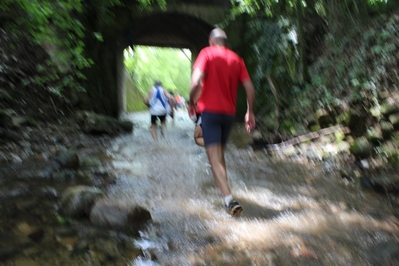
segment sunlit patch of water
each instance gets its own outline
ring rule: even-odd
[[[130,265],[133,266],[160,266],[162,265],[155,262],[150,259],[142,258],[144,257],[139,256],[138,258],[134,260],[134,262]]]
[[[355,187],[346,186],[332,177],[326,175],[324,170],[310,160],[299,156],[290,162],[276,160],[262,153],[255,153],[244,145],[240,149],[228,144],[226,151],[228,175],[233,193],[244,209],[240,218],[233,218],[228,215],[219,192],[215,186],[204,149],[196,146],[192,138],[193,125],[186,114],[178,112],[174,124],[169,123],[164,139],[156,143],[152,140],[149,127],[149,115],[144,113],[129,116],[137,125],[133,134],[119,138],[112,149],[115,167],[121,172],[117,184],[108,190],[110,196],[136,202],[148,208],[153,219],[136,243],[146,255],[133,261],[133,265],[368,265],[364,254],[370,246],[390,239],[398,233],[397,222],[382,202],[361,192]]]

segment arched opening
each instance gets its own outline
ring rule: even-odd
[[[142,100],[149,90],[153,85],[155,81],[160,81],[165,89],[172,94],[176,96],[182,96],[187,100],[188,98],[191,69],[191,50],[182,48],[182,49],[167,47],[141,46],[134,46],[133,49],[129,46],[124,51],[125,81],[124,79],[125,89],[125,112],[129,112],[142,111],[147,109]]]
[[[126,58],[126,54],[134,56],[136,47],[142,51],[142,47],[153,47],[148,48],[160,54],[165,53],[162,49],[170,54],[175,54],[176,56],[168,62],[159,62],[156,60],[151,62],[159,67],[160,64],[164,64],[164,69],[176,67],[179,60],[189,62],[188,66],[183,66],[184,70],[170,71],[171,78],[161,81],[173,92],[182,93],[184,97],[188,98],[189,76],[191,73],[191,63],[196,57],[199,51],[208,44],[208,36],[213,27],[205,22],[197,18],[188,15],[176,13],[157,13],[138,19],[132,19],[124,31],[124,35],[122,39],[123,46],[117,60],[118,92],[118,114],[129,111],[127,97],[129,92],[127,87],[134,83],[125,78],[129,73],[125,66]],[[156,73],[148,77],[146,82],[142,83],[138,89],[142,92],[148,90],[154,81],[160,79]],[[180,71],[180,77],[186,79],[185,84],[176,80]],[[177,88],[178,85],[186,88],[186,93],[182,92],[181,88]],[[140,55],[136,55],[138,60],[140,60]]]

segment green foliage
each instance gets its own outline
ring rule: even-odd
[[[56,214],[55,216],[59,224],[63,226],[69,226],[73,224],[73,220],[70,218],[64,217],[60,215]]]
[[[250,20],[245,42],[251,44],[250,64],[256,69],[251,74],[257,90],[257,110],[261,110],[261,114],[266,116],[273,112],[271,107],[280,105],[281,110],[274,110],[279,118],[281,127],[287,126],[282,121],[288,117],[293,120],[298,120],[314,110],[336,104],[338,99],[351,103],[364,102],[366,107],[379,107],[377,96],[381,81],[385,79],[385,88],[399,79],[396,74],[387,70],[396,68],[394,58],[399,57],[395,51],[398,46],[398,21],[391,21],[383,28],[373,30],[374,25],[370,25],[370,31],[365,30],[364,26],[371,20],[369,14],[383,11],[386,6],[399,1],[395,0],[386,1],[382,0],[344,0],[340,1],[320,0],[304,0],[300,1],[292,0],[280,1],[260,0],[231,1],[234,6],[232,10],[230,20],[242,14],[250,15]],[[305,51],[304,47],[315,48],[315,40],[307,38],[308,24],[318,20],[326,21],[323,29],[327,31],[324,42],[328,45],[323,47],[323,60],[318,60],[311,65],[306,65],[310,62],[309,51]],[[267,75],[275,85],[274,98],[268,84]],[[311,55],[321,56],[319,52]]]
[[[46,66],[42,65],[37,65],[38,75],[32,77],[24,82],[27,85],[33,83],[42,86],[46,84],[51,83],[57,87],[56,91],[61,91],[61,88],[75,85],[74,77],[83,77],[80,70],[91,65],[89,60],[82,55],[84,44],[81,40],[83,36],[84,28],[80,21],[72,14],[81,12],[83,8],[80,0],[66,0],[60,1],[32,0],[34,1],[21,0],[11,1],[7,0],[0,5],[0,9],[11,13],[15,13],[15,19],[9,20],[7,26],[12,29],[14,33],[18,33],[22,35],[28,32],[32,37],[33,43],[40,45],[58,47],[57,49],[50,49],[55,53],[51,54],[53,61],[46,61]],[[55,70],[47,71],[47,69],[57,66],[59,71],[66,77],[59,81],[59,77]]]
[[[323,106],[331,104],[337,98],[345,99],[349,103],[355,103],[362,100],[364,106],[380,108],[377,95],[378,91],[391,83],[395,83],[393,77],[397,75],[390,71],[395,68],[396,60],[393,60],[396,54],[395,49],[399,44],[398,40],[399,36],[398,18],[391,18],[385,24],[382,16],[382,21],[374,23],[367,32],[362,29],[354,30],[352,34],[347,37],[329,43],[333,50],[324,60],[319,60],[312,66],[311,71],[312,80],[311,83],[312,90],[317,92],[311,97],[315,101],[321,101]],[[380,84],[383,79],[385,83]],[[325,47],[328,51],[329,46]]]
[[[295,27],[286,19],[280,18],[278,22],[272,20],[254,19],[249,22],[247,34],[244,37],[246,41],[251,44],[251,51],[248,62],[256,66],[253,74],[251,75],[257,91],[257,104],[256,109],[259,110],[266,106],[271,108],[281,99],[276,99],[271,90],[266,75],[272,76],[278,95],[284,95],[291,94],[297,90],[300,86],[296,86],[293,90],[285,92],[288,84],[295,84],[298,79],[297,76],[298,54],[296,48],[297,41],[295,37],[296,35]]]
[[[92,1],[74,0],[3,0],[0,4],[0,11],[5,19],[5,26],[12,30],[16,34],[24,37],[27,33],[31,36],[32,43],[45,47],[51,58],[45,65],[39,65],[37,69],[39,73],[34,76],[24,79],[23,84],[28,85],[35,84],[39,86],[43,86],[51,84],[53,92],[61,95],[64,88],[76,88],[82,91],[84,90],[79,85],[79,80],[86,79],[82,70],[93,66],[93,60],[84,56],[85,46],[83,40],[87,30],[82,22],[83,14],[91,13],[96,15],[96,23],[100,28],[113,22],[114,16],[112,8],[122,4],[121,0],[99,0],[92,3]],[[166,0],[137,0],[142,8],[146,8],[156,3],[165,9],[166,5]],[[96,31],[92,33],[99,42],[103,41],[102,33]],[[14,46],[11,42],[9,46]]]
[[[244,37],[247,43],[251,43],[251,53],[248,60],[248,63],[256,66],[254,73],[252,75],[252,79],[256,89],[256,94],[258,95],[255,109],[258,109],[269,104],[273,101],[273,95],[269,88],[265,73],[271,73],[273,66],[273,62],[277,52],[278,42],[280,38],[280,28],[278,24],[273,22],[254,19],[249,24],[247,33]]]
[[[158,80],[162,82],[164,88],[171,92],[179,94],[186,98],[188,97],[188,90],[190,82],[191,54],[186,50],[181,50],[169,48],[160,48],[136,46],[134,50],[133,56],[129,56],[125,57],[125,65],[135,87],[144,95],[146,94],[149,88],[153,86],[154,81]]]
[[[129,112],[141,111],[149,109],[148,108],[145,104],[144,105],[143,99],[145,96],[145,94],[141,92],[137,89],[129,75],[126,75],[125,78],[126,98],[126,110]]]
[[[166,6],[167,6],[166,0],[137,0],[140,4],[141,9],[151,9],[152,5],[155,3],[157,3],[160,7],[162,10],[166,10]]]

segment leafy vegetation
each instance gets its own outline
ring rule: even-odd
[[[178,94],[186,98],[188,97],[188,90],[190,81],[191,67],[191,54],[189,50],[185,49],[160,48],[154,47],[136,46],[134,48],[134,52],[127,50],[125,53],[125,66],[132,82],[126,87],[127,95],[127,110],[130,111],[147,109],[141,102],[142,96],[138,98],[131,95],[138,95],[132,91],[138,90],[141,95],[145,95],[149,89],[153,86],[154,82],[158,80],[162,82],[163,87],[174,94]]]
[[[247,60],[257,89],[257,103],[256,110],[262,125],[270,131],[279,132],[286,131],[294,135],[293,128],[300,128],[295,124],[303,123],[304,117],[320,108],[327,108],[345,102],[353,106],[360,102],[364,107],[378,109],[380,105],[377,95],[382,91],[397,87],[397,74],[398,20],[393,16],[381,16],[399,5],[399,0],[344,0],[340,1],[320,0],[243,0],[234,1],[230,16],[222,26],[226,26],[240,16],[248,17],[244,38],[244,42],[252,45],[246,47]],[[79,0],[3,0],[0,4],[0,14],[3,27],[31,40],[33,45],[44,47],[50,56],[47,60],[38,62],[32,71],[20,78],[21,85],[25,88],[35,85],[44,87],[58,95],[62,95],[66,87],[83,91],[80,85],[85,78],[86,70],[94,65],[95,56],[113,45],[100,50],[101,42],[108,41],[101,30],[112,24],[114,19],[114,8],[124,4],[122,0],[100,0],[95,2]],[[185,56],[180,50],[177,54],[170,49],[158,50],[151,48],[136,47],[134,56],[125,61],[131,83],[128,87],[134,87],[138,91],[128,91],[128,110],[134,110],[142,108],[138,102],[132,104],[131,99],[140,99],[157,79],[169,90],[187,97],[190,67],[190,55]],[[93,85],[98,91],[92,92],[89,98],[95,100],[96,95],[103,97],[115,78],[110,74]],[[167,0],[136,0],[144,13],[156,3],[165,11]],[[13,41],[8,44],[14,50],[18,49]],[[94,59],[88,58],[89,53]]]
[[[292,123],[302,123],[308,115],[320,108],[332,109],[330,107],[345,102],[356,104],[360,101],[367,107],[379,106],[377,95],[381,90],[386,90],[396,82],[395,65],[398,34],[397,22],[394,17],[387,22],[385,16],[378,20],[379,14],[389,13],[392,7],[398,6],[399,0],[371,0],[367,1],[353,0],[336,1],[316,0],[295,1],[297,0],[273,1],[242,0],[244,1],[232,1],[235,5],[229,19],[233,20],[244,13],[251,18],[248,23],[248,32],[245,36],[246,42],[251,44],[250,63],[253,69],[253,78],[258,90],[258,99],[257,112],[264,127],[275,132],[292,132]],[[364,32],[364,25],[371,29]],[[274,119],[274,126],[271,126],[270,119]]]
[[[56,1],[46,0],[3,0],[0,4],[0,16],[4,24],[2,25],[16,34],[22,36],[29,34],[33,45],[40,45],[45,47],[50,56],[48,60],[37,65],[36,73],[30,77],[26,77],[22,82],[25,87],[31,84],[42,86],[49,86],[51,83],[51,91],[61,96],[63,88],[78,88],[84,90],[79,85],[79,80],[86,78],[82,71],[84,69],[92,66],[93,62],[90,58],[86,58],[84,54],[85,44],[83,39],[87,31],[81,20],[81,16],[88,10],[97,14],[102,19],[98,20],[104,25],[111,23],[113,20],[112,8],[123,3],[119,0],[101,0],[97,1],[92,5],[83,0],[60,0]],[[149,9],[155,2],[164,9],[166,5],[166,0],[138,0],[139,5],[144,9]],[[93,32],[99,42],[103,40],[100,32]],[[11,42],[10,44],[11,48],[16,48]]]

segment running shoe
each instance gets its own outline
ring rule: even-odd
[[[243,209],[236,200],[232,200],[228,203],[230,204],[227,206],[229,214],[234,217],[238,217],[242,211]]]

